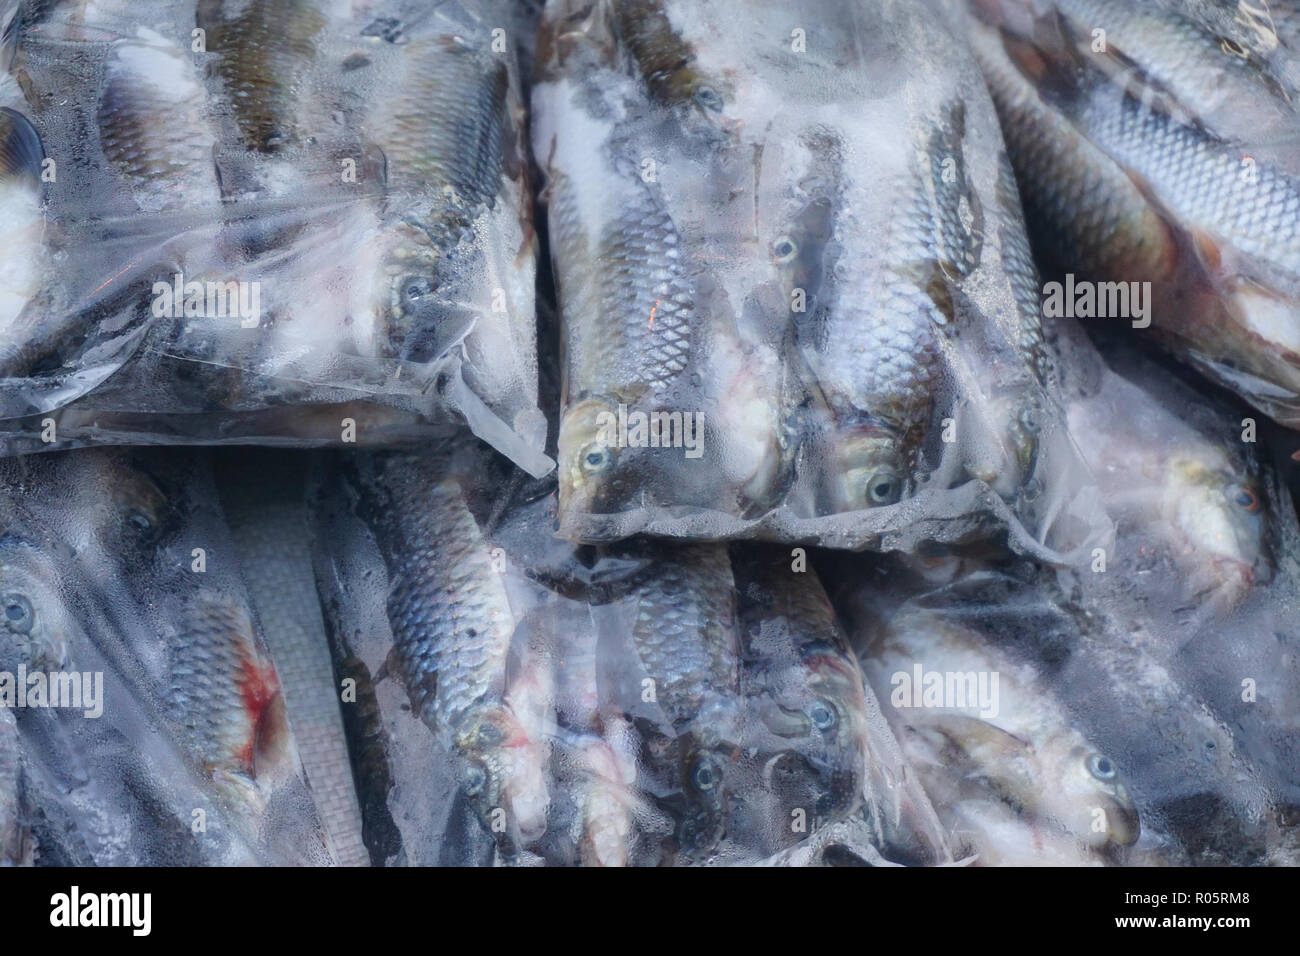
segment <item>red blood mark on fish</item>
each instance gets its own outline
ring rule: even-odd
[[[275,671],[249,655],[243,654],[239,679],[239,688],[244,707],[249,719],[250,733],[248,739],[238,752],[238,760],[247,768],[253,768],[255,754],[263,750],[278,725],[280,690]]]

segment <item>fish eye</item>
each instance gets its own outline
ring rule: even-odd
[[[1234,503],[1246,511],[1253,514],[1260,510],[1261,504],[1258,494],[1252,489],[1245,485],[1239,485],[1232,496]]]
[[[864,494],[868,502],[874,505],[884,505],[896,503],[902,496],[903,483],[897,474],[888,469],[881,469],[869,475],[864,484]]]
[[[466,771],[463,789],[468,796],[477,796],[483,791],[487,781],[486,770],[477,764],[471,764]]]
[[[798,255],[798,247],[793,238],[787,235],[783,235],[776,240],[773,244],[772,250],[773,256],[776,262],[782,264],[792,261]]]
[[[826,731],[834,727],[837,721],[836,713],[832,707],[821,701],[817,701],[809,708],[809,716],[813,723],[819,730]]]
[[[717,765],[711,758],[702,758],[695,763],[691,773],[691,781],[700,792],[709,792],[716,788],[720,782],[721,772]]]
[[[693,98],[696,104],[704,109],[715,112],[721,112],[724,105],[721,97],[713,88],[706,86],[700,86],[694,91]]]
[[[4,596],[0,601],[0,612],[3,616],[3,623],[12,633],[21,634],[26,634],[30,632],[34,624],[34,612],[31,604],[22,594],[12,593]]]
[[[402,299],[409,303],[416,303],[433,293],[433,284],[426,276],[408,277],[403,283],[401,290]]]
[[[1086,765],[1090,774],[1100,781],[1112,781],[1118,776],[1118,772],[1113,762],[1107,757],[1099,753],[1093,753],[1087,759]]]
[[[607,469],[612,462],[613,457],[607,446],[598,442],[590,442],[582,448],[579,455],[579,463],[584,472],[591,473],[598,473]]]

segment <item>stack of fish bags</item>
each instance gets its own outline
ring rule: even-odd
[[[0,471],[0,668],[106,673],[103,720],[0,707],[0,861],[13,862],[339,863],[338,835],[305,771],[266,633],[232,547],[209,457],[191,448],[47,450],[41,419],[79,442],[347,444],[338,423],[353,421],[358,448],[298,454],[304,519],[354,789],[360,841],[373,865],[1255,865],[1300,863],[1300,9],[1258,15],[1226,0],[202,0],[198,3],[2,3],[12,103],[2,115],[10,245],[0,261],[10,454]],[[160,263],[180,274],[265,277],[264,321],[251,327],[147,316],[141,293]],[[153,111],[211,133],[194,139],[159,131]],[[45,158],[86,157],[39,177]]]

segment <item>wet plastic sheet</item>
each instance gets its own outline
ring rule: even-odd
[[[562,328],[564,385],[559,433],[560,533],[571,540],[605,541],[639,533],[702,539],[753,537],[892,551],[1003,533],[1021,550],[1068,562],[1106,527],[1066,433],[1042,349],[1037,282],[993,111],[961,34],[949,32],[940,5],[823,3],[793,26],[785,4],[658,2],[554,2],[544,13],[533,98],[532,147],[542,174]]]
[[[0,756],[10,777],[0,780],[0,831],[18,834],[16,861],[53,865],[322,865],[334,859],[306,783],[275,670],[245,589],[204,453],[88,450],[0,462],[0,586],[4,616],[0,666],[10,683],[0,728]],[[32,690],[43,680],[48,690],[41,705]],[[27,699],[13,698],[23,674]]]
[[[0,122],[4,145],[4,248],[0,274],[0,451],[19,453],[100,443],[183,443],[364,444],[419,440],[464,424],[535,475],[546,472],[545,423],[538,408],[534,296],[535,250],[514,45],[527,20],[511,6],[477,3],[354,8],[350,2],[200,3],[122,2],[23,8],[6,34]]]

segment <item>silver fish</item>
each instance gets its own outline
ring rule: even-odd
[[[714,852],[726,832],[729,807],[736,786],[735,771],[742,720],[738,698],[740,669],[734,582],[726,545],[706,544],[673,548],[649,543],[619,547],[617,557],[642,565],[621,590],[620,608],[628,631],[613,659],[623,703],[642,735],[642,758],[652,779],[642,784],[675,822],[675,846],[685,860],[702,860]],[[645,687],[654,689],[647,700]]]
[[[388,571],[387,615],[394,638],[389,672],[404,686],[414,712],[457,758],[460,786],[471,802],[484,829],[498,838],[505,853],[514,854],[544,833],[549,800],[546,773],[547,749],[523,714],[528,709],[520,698],[528,685],[509,681],[507,665],[518,616],[476,518],[466,505],[460,478],[440,471],[416,456],[379,457],[364,466],[361,513],[375,536]]]
[[[1152,12],[1149,23],[1114,40],[1120,47],[1157,29],[1150,49],[1143,47],[1134,68],[1112,77],[1102,57],[1082,53],[1068,37],[1033,41],[1019,34],[1024,13],[1017,4],[992,3],[992,20],[1009,25],[999,32],[972,23],[972,37],[999,109],[1032,224],[1057,267],[1081,270],[1097,280],[1150,282],[1154,300],[1146,304],[1153,333],[1176,354],[1285,424],[1294,423],[1300,381],[1300,325],[1295,319],[1300,278],[1300,232],[1291,211],[1300,199],[1300,182],[1285,145],[1271,153],[1266,142],[1239,139],[1207,124],[1197,90],[1167,91],[1152,74],[1163,64],[1175,69],[1166,52],[1179,49],[1178,28]],[[1261,80],[1242,106],[1223,107],[1248,122],[1247,107],[1265,102],[1271,93]],[[1286,113],[1285,126],[1300,131],[1300,117]]]
[[[761,776],[744,795],[744,806],[759,817],[750,824],[759,830],[764,855],[817,839],[818,832],[842,821],[865,818],[870,845],[859,849],[920,862],[946,859],[946,840],[929,799],[909,775],[904,758],[817,577],[812,569],[795,570],[788,552],[762,551],[736,557],[743,627],[741,689],[747,724],[742,745],[747,762],[761,765]]]
[[[943,812],[955,804],[959,809],[964,800],[1002,802],[1033,822],[1034,830],[1045,830],[1094,850],[1132,845],[1139,836],[1138,816],[1117,763],[1086,738],[1041,678],[998,655],[976,632],[921,611],[892,618],[882,636],[872,644],[866,666],[873,687],[890,698],[886,707],[907,755]],[[917,664],[930,674],[959,675],[969,688],[968,675],[998,675],[996,713],[989,715],[977,700],[939,701],[937,706],[914,706],[922,688],[913,687],[910,698],[900,694],[899,674],[911,681]],[[975,836],[972,848],[977,854],[998,846],[996,834]],[[948,821],[956,832],[960,817]]]
[[[718,71],[700,67],[699,36],[676,23],[681,4],[643,0],[603,0],[595,5],[551,4],[542,27],[540,78],[533,91],[533,151],[544,174],[552,254],[562,318],[564,393],[559,442],[561,519],[566,532],[572,516],[624,513],[654,501],[693,503],[729,514],[753,516],[775,505],[789,481],[796,449],[791,414],[797,390],[783,366],[779,344],[786,319],[758,297],[751,278],[757,268],[769,280],[767,257],[753,247],[752,200],[742,194],[752,183],[753,150],[730,133],[741,118]],[[652,437],[627,443],[611,424],[625,412],[697,420],[698,455],[682,456],[682,434]],[[776,322],[776,342],[767,331]]]

